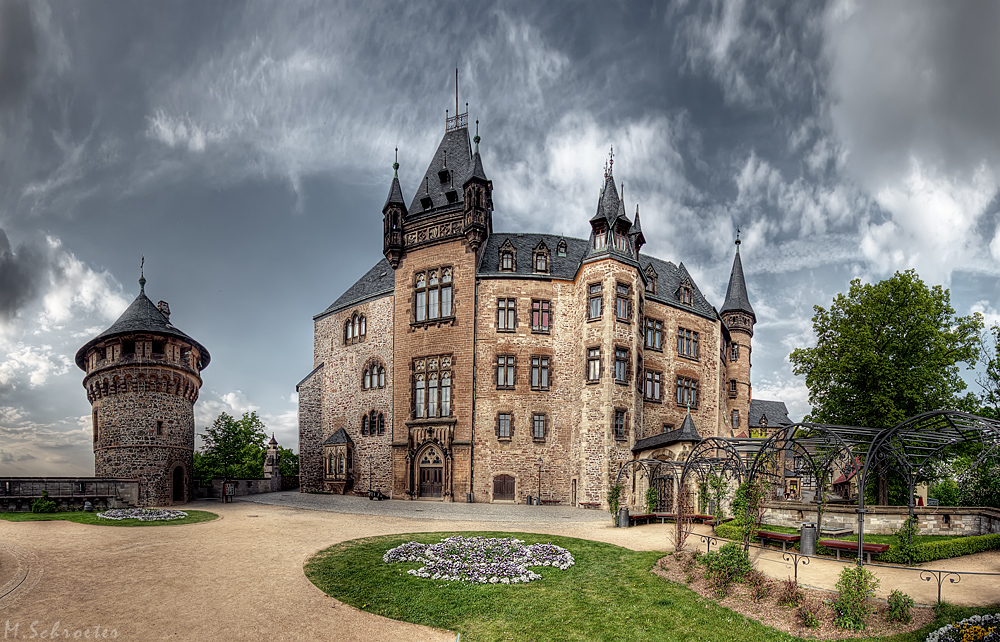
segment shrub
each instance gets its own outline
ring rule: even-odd
[[[727,539],[734,540],[742,540],[742,535],[740,529],[734,522],[729,522],[717,525],[715,531],[717,536]]]
[[[727,542],[716,552],[705,554],[700,560],[707,568],[706,576],[717,593],[721,598],[727,595],[731,584],[740,580],[753,570],[748,554],[742,547],[732,542]]]
[[[610,487],[607,498],[609,509],[612,515],[614,525],[618,526],[620,503],[623,486],[617,484]]]
[[[956,557],[987,551],[1000,549],[1000,534],[992,534],[977,536],[968,536],[949,540],[924,542],[916,544],[907,552],[911,564],[915,564]],[[907,563],[907,557],[897,544],[892,544],[890,549],[880,556],[880,561],[895,563]]]
[[[808,628],[817,628],[820,624],[819,615],[820,603],[810,600],[804,600],[796,612],[797,618],[802,625]]]
[[[890,621],[909,623],[912,618],[911,610],[914,605],[914,600],[907,595],[897,590],[893,590],[890,595],[888,602],[887,616]]]
[[[861,566],[852,566],[844,567],[836,585],[838,595],[834,603],[834,608],[837,614],[835,618],[835,624],[842,628],[860,631],[864,629],[867,617],[874,612],[871,601],[880,582],[869,570]]]
[[[659,502],[659,495],[658,490],[652,486],[647,489],[645,496],[645,508],[647,513],[653,513],[656,509]]]
[[[899,555],[907,566],[912,564],[916,554],[916,545],[914,542],[918,533],[916,516],[905,520],[900,528],[895,532],[896,546]]]
[[[769,578],[758,570],[754,569],[746,576],[745,581],[749,589],[751,598],[756,602],[761,602],[769,596],[773,582]]]
[[[58,510],[56,502],[50,499],[47,489],[43,489],[42,496],[33,501],[31,508],[32,513],[54,513]]]
[[[780,606],[793,607],[799,604],[803,598],[803,594],[797,583],[794,579],[789,578],[781,582],[776,599],[776,603]]]
[[[959,487],[956,481],[950,478],[946,478],[931,486],[929,492],[929,496],[939,500],[940,506],[948,506],[953,507],[959,505]]]

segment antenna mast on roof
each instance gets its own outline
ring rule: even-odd
[[[457,117],[459,110],[459,70],[460,69],[456,68],[456,76],[455,97],[455,101],[456,107],[455,112]]]

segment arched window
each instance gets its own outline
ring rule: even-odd
[[[379,413],[378,418],[378,426],[377,432],[379,436],[384,435],[385,430],[384,419],[384,415],[381,413]]]
[[[353,339],[352,324],[350,319],[348,319],[345,324],[344,340],[345,344],[351,343]]]
[[[342,452],[339,457],[338,474],[344,474],[345,468],[345,457]]]
[[[378,387],[382,388],[385,387],[385,367],[379,367],[378,372]]]
[[[377,419],[377,415],[375,410],[371,410],[369,416],[370,434],[374,435],[376,431]]]
[[[369,430],[368,414],[362,416],[361,425],[361,434],[367,437]]]
[[[366,335],[366,317],[362,315],[360,318],[360,336],[363,337]]]
[[[362,385],[363,389],[368,389],[371,387],[370,374],[370,370],[366,368],[363,373],[362,380]]]

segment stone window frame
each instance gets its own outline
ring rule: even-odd
[[[411,416],[415,419],[430,419],[451,417],[454,411],[453,354],[441,354],[414,358],[411,362],[412,381]],[[431,387],[430,383],[432,374],[438,385]],[[431,401],[434,401],[434,414],[431,414]],[[434,389],[433,400],[431,393]]]
[[[737,430],[740,425],[739,409],[732,409],[731,419],[732,429]]]
[[[163,436],[164,432],[164,420],[155,420],[155,434],[158,436]]]
[[[552,373],[551,356],[542,354],[531,355],[531,376],[530,381],[532,390],[541,391],[546,391],[550,390],[552,378]]]
[[[683,375],[676,376],[675,397],[678,406],[687,406],[690,400],[690,408],[697,408],[699,399],[699,381],[695,378]]]
[[[423,268],[413,273],[413,302],[411,312],[414,325],[434,323],[454,318],[455,299],[454,294],[454,269],[452,265],[442,265]]]
[[[96,406],[92,410],[93,439],[96,444],[99,440],[100,429],[99,424],[99,410]]]
[[[499,249],[498,262],[498,272],[516,272],[517,266],[516,249],[508,237],[504,242]]]
[[[366,317],[362,312],[354,311],[345,321],[344,328],[343,345],[353,345],[365,341],[366,337]]]
[[[497,412],[495,428],[496,436],[499,441],[509,441],[513,439],[514,429],[514,412],[507,410]]]
[[[547,413],[541,412],[534,412],[532,415],[532,437],[534,442],[544,442],[548,435],[548,417]],[[541,431],[539,435],[539,420],[541,427]]]
[[[552,323],[552,305],[551,300],[543,299],[532,299],[530,317],[531,329],[532,333],[541,334],[549,334]],[[546,320],[544,326],[541,322],[543,318]],[[538,322],[536,324],[536,316]]]
[[[603,372],[603,367],[602,350],[600,346],[589,346],[585,348],[586,368],[585,374],[587,383],[591,384],[599,382]]]
[[[644,379],[643,396],[645,401],[649,402],[662,403],[663,389],[663,379],[664,373],[660,371],[648,369],[644,371]]]
[[[362,372],[361,381],[361,386],[362,390],[369,390],[385,388],[385,365],[378,359],[372,359],[365,366]]]
[[[729,380],[728,393],[728,398],[736,398],[738,394],[738,380],[734,378]]]
[[[541,239],[534,249],[532,255],[532,268],[534,273],[548,274],[550,272],[551,260],[550,251]]]
[[[496,316],[497,332],[516,332],[517,322],[517,299],[513,297],[503,297],[497,299],[497,314]]]
[[[659,352],[663,352],[663,335],[664,321],[646,316],[644,324],[644,348]],[[650,343],[651,333],[652,333],[653,344]]]
[[[615,383],[621,385],[628,385],[630,378],[631,355],[628,347],[619,345],[614,345],[614,373]]]
[[[644,272],[646,279],[646,283],[645,290],[650,294],[656,295],[658,275],[650,263]]]
[[[495,381],[497,390],[514,390],[516,387],[517,371],[517,358],[515,354],[503,353],[496,354],[496,376]]]
[[[615,319],[620,322],[627,323],[631,323],[633,308],[631,297],[632,287],[628,284],[620,282],[616,282],[615,293]]]
[[[699,341],[699,332],[678,326],[677,333],[677,353],[679,357],[697,361],[700,360]]]
[[[587,321],[595,321],[601,319],[603,315],[603,283],[599,281],[593,282],[587,284]],[[596,303],[596,315],[594,308]]]
[[[678,297],[681,304],[693,307],[693,290],[691,281],[685,276],[680,285],[678,291]]]
[[[624,408],[615,407],[612,421],[612,427],[613,438],[617,441],[626,441],[628,438],[628,410]]]
[[[739,352],[740,352],[738,343],[732,343],[730,347],[730,362],[737,362],[739,359]]]

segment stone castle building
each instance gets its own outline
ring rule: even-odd
[[[446,130],[409,204],[403,199],[397,164],[383,211],[383,258],[314,320],[314,370],[299,383],[300,473],[302,491],[377,488],[397,498],[436,498],[447,501],[523,502],[529,494],[564,504],[603,503],[622,463],[633,458],[682,459],[693,443],[705,436],[731,436],[747,429],[751,411],[751,357],[755,315],[749,299],[737,246],[726,298],[719,311],[708,302],[685,267],[641,252],[645,241],[638,214],[628,217],[609,165],[587,240],[539,233],[493,231],[493,184],[484,171],[477,134],[470,142],[466,113],[446,119]]]
[[[140,277],[140,294],[113,325],[83,346],[76,354],[76,364],[86,373],[83,384],[92,407],[93,443],[95,458],[95,475],[100,478],[130,478],[139,480],[138,506],[156,506],[188,502],[194,494],[193,457],[195,438],[193,406],[197,399],[202,381],[200,373],[209,364],[210,356],[206,348],[171,324],[169,306],[164,300],[154,305],[144,292],[145,278]]]

